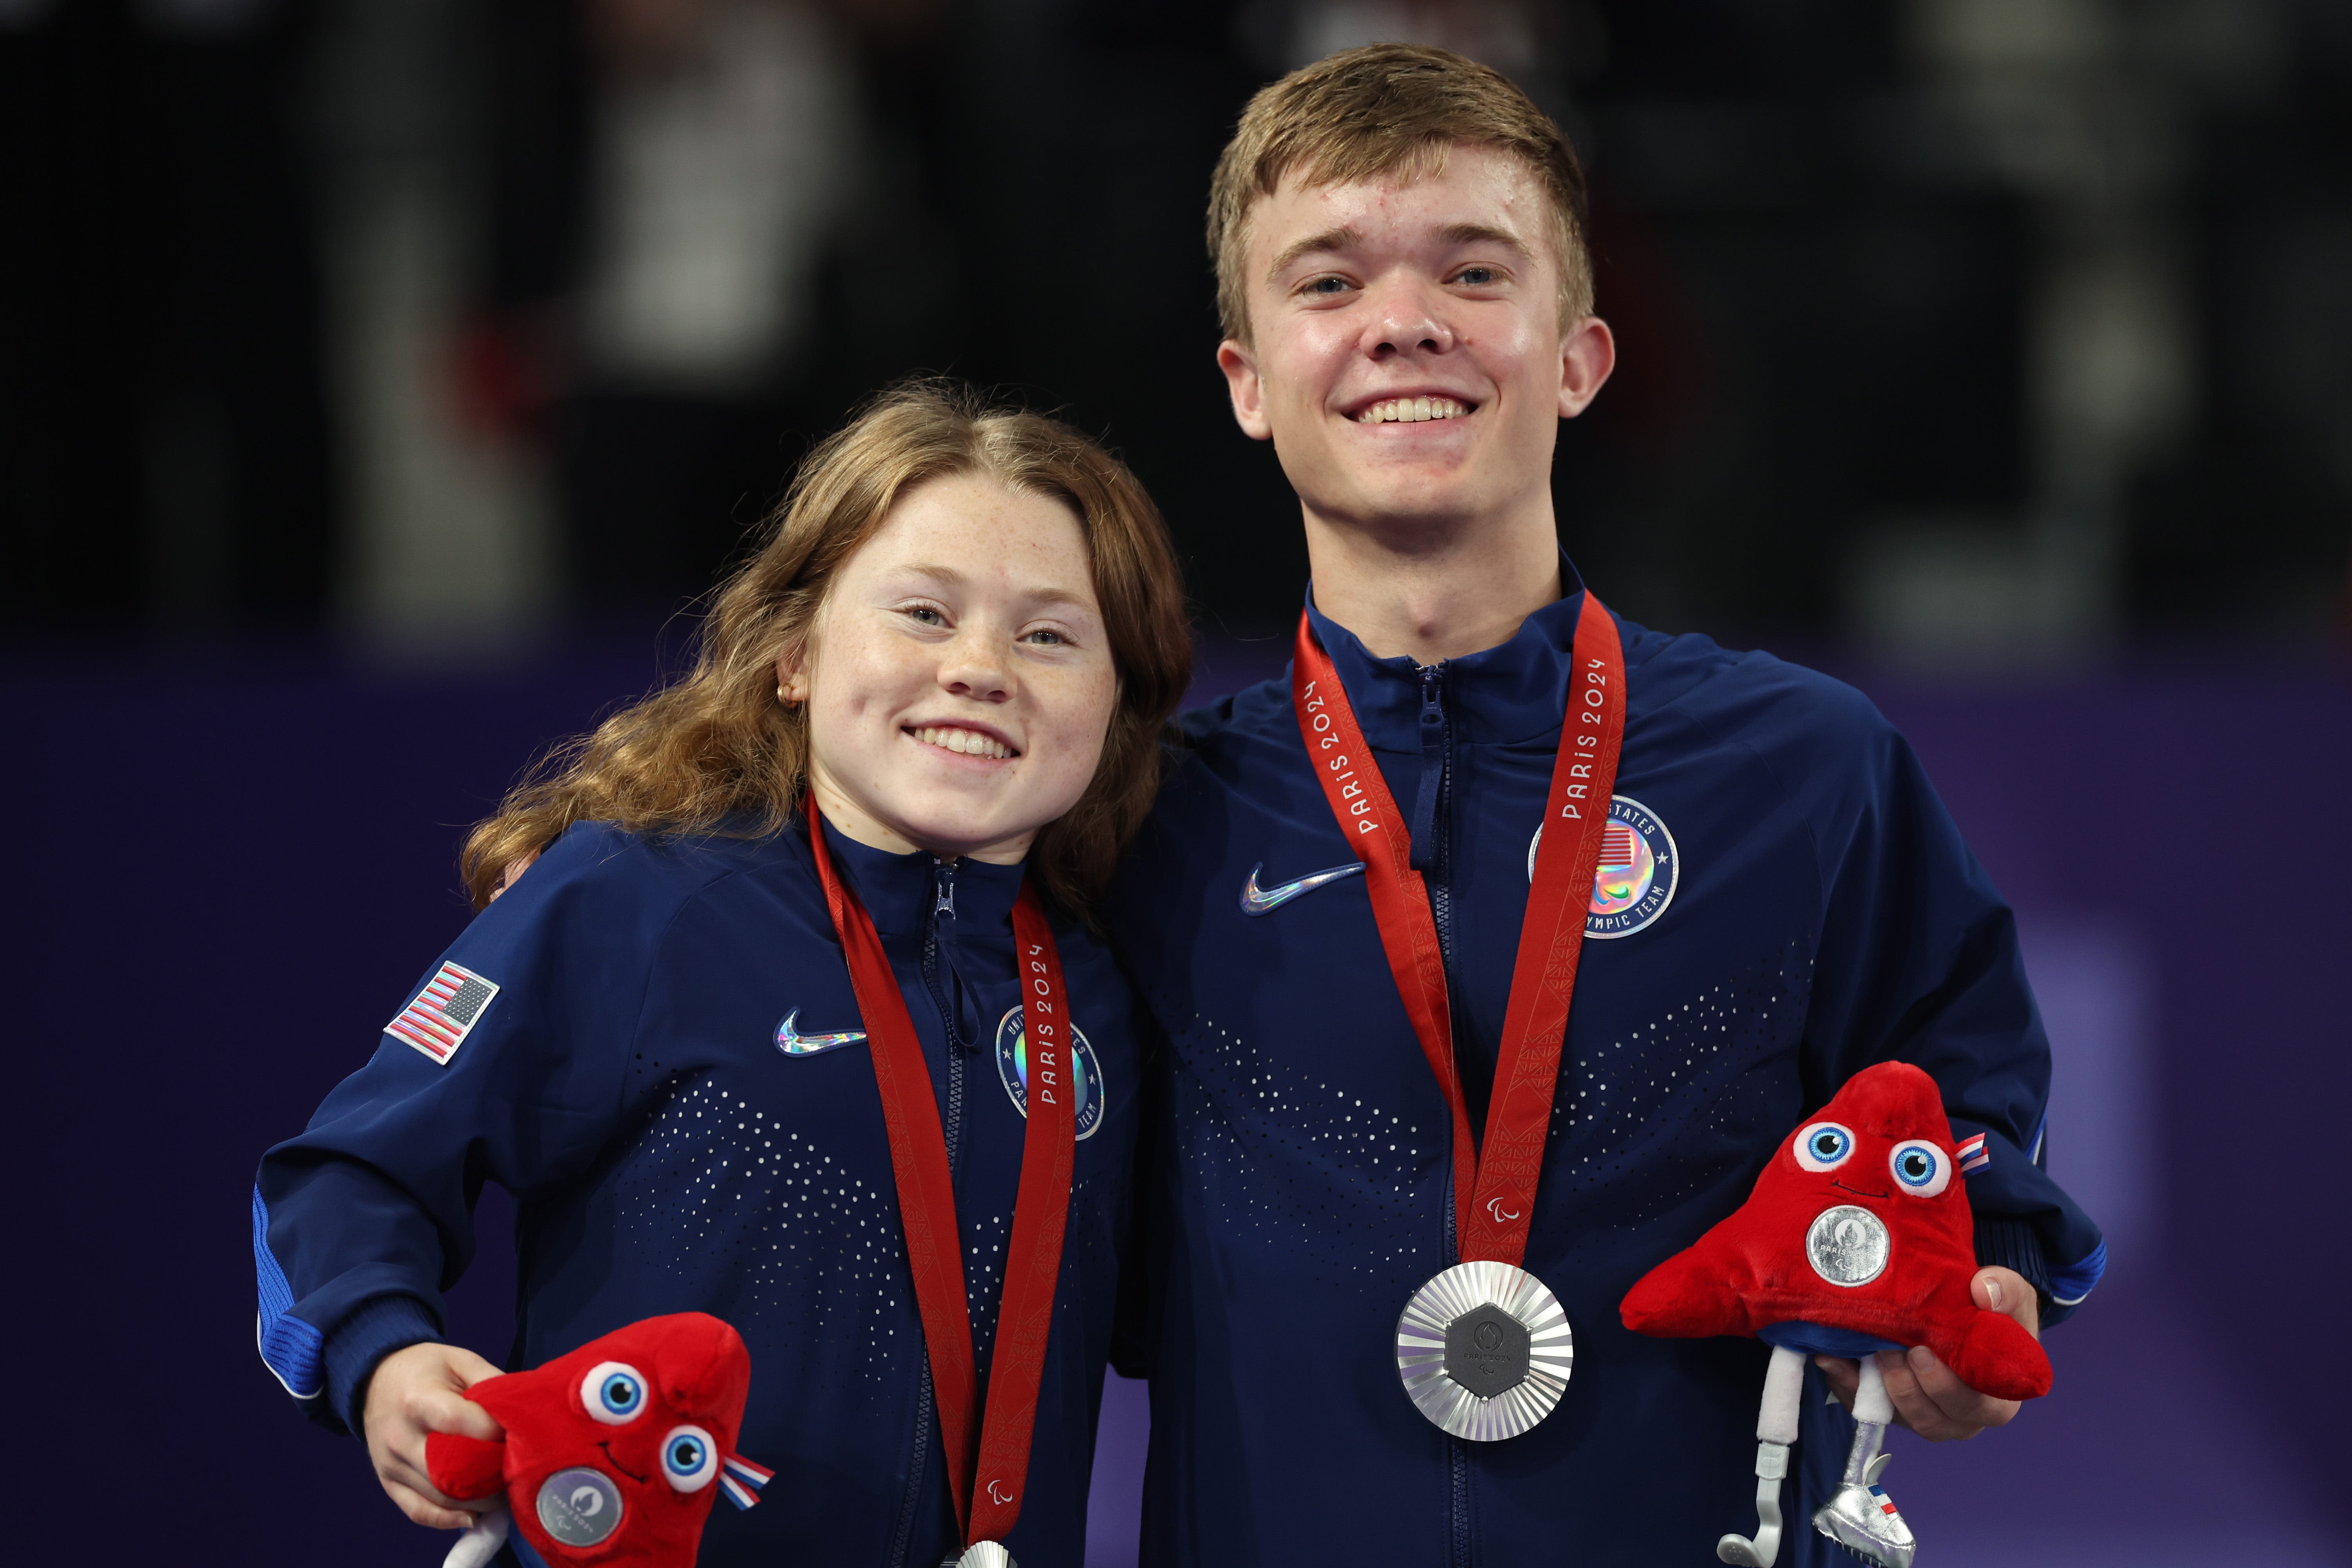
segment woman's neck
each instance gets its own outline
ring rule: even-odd
[[[857,844],[895,855],[924,853],[950,862],[967,857],[994,865],[1013,865],[1023,861],[1035,836],[1034,831],[1003,842],[980,845],[929,843],[864,809],[819,769],[814,769],[811,783],[818,811],[835,831]]]

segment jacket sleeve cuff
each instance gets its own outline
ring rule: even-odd
[[[325,1340],[324,1355],[327,1396],[321,1415],[353,1435],[362,1435],[363,1411],[361,1403],[373,1371],[384,1357],[411,1344],[440,1341],[442,1328],[423,1302],[409,1295],[385,1295],[368,1300],[348,1315]]]

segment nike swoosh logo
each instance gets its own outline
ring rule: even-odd
[[[794,1028],[799,1012],[796,1008],[787,1014],[776,1031],[775,1043],[783,1054],[793,1057],[811,1056],[867,1039],[864,1031],[846,1031],[803,1035]]]
[[[1247,916],[1263,916],[1306,893],[1339,879],[1361,873],[1364,868],[1362,863],[1357,862],[1316,872],[1270,888],[1261,889],[1257,880],[1264,863],[1254,867],[1240,894],[1240,909]]]

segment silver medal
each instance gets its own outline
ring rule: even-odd
[[[1483,1261],[1460,1263],[1432,1279],[1409,1300],[1398,1321],[1395,1355],[1403,1387],[1425,1417],[1452,1435],[1474,1441],[1511,1438],[1535,1426],[1558,1405],[1570,1374],[1573,1354],[1572,1331],[1558,1298],[1535,1276],[1508,1263]]]
[[[607,1539],[619,1525],[624,1510],[623,1499],[613,1480],[593,1468],[572,1468],[553,1473],[540,1488],[536,1500],[538,1519],[550,1536],[568,1546],[591,1547]]]
[[[949,1558],[941,1568],[1018,1568],[1010,1553],[999,1542],[983,1541],[975,1543],[961,1555]]]
[[[1869,1211],[1854,1205],[1841,1205],[1825,1210],[1811,1224],[1806,1236],[1806,1253],[1812,1268],[1824,1279],[1838,1286],[1855,1287],[1868,1283],[1883,1273],[1891,1254],[1891,1238],[1883,1222]]]

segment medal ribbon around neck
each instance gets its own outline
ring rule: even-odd
[[[1358,850],[1382,946],[1416,1037],[1445,1097],[1452,1119],[1456,1230],[1461,1261],[1520,1265],[1525,1256],[1591,899],[1622,748],[1626,691],[1621,641],[1612,617],[1588,589],[1574,634],[1570,688],[1514,971],[1483,1144],[1474,1146],[1454,1047],[1449,999],[1435,922],[1423,875],[1412,868],[1410,829],[1387,788],[1331,661],[1302,611],[1294,656],[1294,701],[1305,743],[1335,817]]]
[[[1037,1398],[1053,1315],[1075,1163],[1076,1075],[1062,968],[1050,926],[1032,885],[1025,880],[1013,911],[1030,1073],[1025,1139],[984,1415],[980,1419],[976,1364],[950,1171],[932,1083],[916,1029],[872,919],[835,870],[813,796],[805,805],[813,854],[835,931],[841,938],[880,1094],[908,1259],[913,1274],[954,1508],[966,1548],[1003,1539],[1017,1521],[1025,1486]]]

